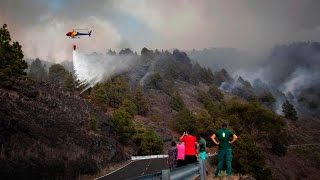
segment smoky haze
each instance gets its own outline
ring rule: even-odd
[[[129,47],[134,50],[138,51],[143,47],[163,49],[177,48],[187,50],[211,47],[232,47],[243,50],[255,51],[268,49],[274,45],[289,42],[295,40],[320,40],[320,10],[320,0],[270,0],[266,1],[260,0],[256,1],[246,0],[201,0],[197,1],[189,0],[174,1],[165,0],[161,1],[151,0],[132,1],[128,0],[107,1],[97,0],[93,2],[85,0],[71,0],[67,1],[57,0],[18,0],[14,1],[8,0],[0,0],[0,24],[7,23],[13,38],[21,43],[26,57],[33,58],[37,57],[51,61],[59,62],[72,59],[72,44],[76,44],[82,51],[91,52],[104,52],[110,48],[118,50],[122,48]],[[75,40],[67,38],[65,34],[74,28],[86,28],[93,30],[91,38],[85,37]]]

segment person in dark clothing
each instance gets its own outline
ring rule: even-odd
[[[170,169],[176,168],[177,166],[177,153],[176,142],[172,141],[171,144],[171,146],[168,151],[168,155],[167,164],[168,164]]]

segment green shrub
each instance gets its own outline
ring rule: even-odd
[[[260,177],[259,173],[263,172],[265,176],[264,179],[272,179],[271,175],[266,171],[265,173],[264,171],[265,167],[265,158],[261,150],[256,144],[253,139],[252,136],[246,133],[244,133],[239,136],[240,137],[234,145],[233,152],[234,150],[234,157],[233,166],[236,171],[240,173],[247,174],[253,174],[256,178]]]
[[[90,115],[88,119],[88,123],[90,130],[91,130],[95,132],[100,132],[100,128],[99,130],[97,120],[95,116],[91,115],[91,117]]]
[[[126,144],[130,138],[134,135],[135,131],[134,125],[133,122],[132,117],[129,113],[122,109],[117,109],[119,110],[114,111],[112,118],[113,119],[111,119],[114,125],[118,136],[121,143]]]
[[[120,107],[120,108],[129,113],[132,117],[138,113],[138,111],[137,107],[133,101],[127,98],[125,99],[124,99]]]
[[[190,111],[186,108],[185,108],[178,112],[176,120],[176,127],[179,133],[182,133],[187,130],[195,130],[195,127],[196,123],[195,118],[192,112]]]
[[[223,92],[222,94],[221,90],[219,90],[217,86],[213,85],[211,85],[209,89],[208,93],[210,97],[213,101],[221,101],[224,97]]]
[[[293,120],[297,120],[298,119],[296,110],[295,109],[293,105],[287,100],[282,104],[282,110],[286,118]]]
[[[253,130],[253,127],[254,128],[262,132],[270,132],[281,131],[285,124],[285,121],[279,116],[275,114],[271,111],[263,107],[258,103],[252,102],[253,103],[242,102],[237,100],[233,100],[227,104],[225,113],[229,116],[233,115],[238,117],[239,122],[237,122],[240,126],[249,128],[251,128],[247,130]]]
[[[184,107],[185,109],[185,105],[183,101],[183,100],[178,91],[176,91],[171,97],[170,103],[170,107],[174,110],[177,111],[181,111]]]
[[[267,92],[262,93],[258,98],[260,101],[260,102],[265,103],[270,106],[271,105],[276,102],[276,100],[272,94],[273,93]]]
[[[91,95],[93,101],[104,108],[108,106],[110,106],[114,108],[119,108],[121,104],[122,104],[124,99],[128,98],[132,98],[129,90],[128,83],[126,78],[121,76],[117,76],[106,82],[95,85],[92,90],[90,95]]]
[[[160,90],[161,88],[161,84],[163,80],[163,79],[159,73],[155,73],[151,75],[150,75],[146,81],[145,87],[146,86],[148,88],[152,89],[156,89]]]
[[[110,85],[108,86],[107,87],[107,95],[109,100],[109,104],[111,107],[118,108],[122,103],[122,101],[130,96],[129,86],[128,85],[128,81],[125,77],[119,76],[114,78],[110,81]]]
[[[272,133],[270,140],[272,144],[272,152],[277,155],[280,156],[285,156],[285,155],[287,151],[288,143],[288,139],[287,135],[283,132],[274,132],[276,133]]]
[[[143,88],[140,86],[139,86],[135,89],[134,93],[135,101],[137,109],[139,115],[147,115],[145,114],[149,111],[149,107],[148,102],[145,96],[144,97]]]
[[[48,73],[49,80],[50,82],[55,84],[62,85],[64,81],[65,77],[68,72],[62,65],[58,64],[56,64],[52,65],[49,69],[49,75]]]
[[[204,109],[201,109],[196,112],[195,116],[196,132],[199,133],[203,133],[208,135],[212,134],[215,128],[214,125],[213,120],[209,113]]]
[[[75,91],[76,87],[76,84],[73,76],[72,73],[68,72],[67,72],[64,78],[63,86],[64,90],[71,92]]]
[[[163,141],[159,135],[155,132],[155,130],[149,128],[137,127],[136,129],[136,133],[133,138],[135,142],[138,146],[139,150],[138,154],[141,155],[148,155],[161,154],[163,151]]]
[[[92,101],[95,103],[99,105],[104,108],[108,106],[109,102],[107,91],[108,87],[107,88],[108,84],[106,83],[101,83],[97,84],[93,87],[91,93],[90,93]]]
[[[202,91],[199,91],[198,94],[198,101],[204,104],[205,109],[209,112],[210,115],[216,119],[216,118],[221,117],[222,114],[221,107],[223,105],[218,102],[216,102],[212,99],[210,94],[206,92]]]

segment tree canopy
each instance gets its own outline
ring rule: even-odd
[[[27,63],[23,60],[24,54],[23,56],[22,46],[18,43],[20,42],[12,42],[12,40],[6,24],[4,24],[0,30],[0,86],[4,86],[7,87],[12,85],[15,78],[25,75],[26,75],[26,72],[24,71],[27,67]]]
[[[287,100],[283,103],[282,108],[284,110],[282,110],[286,118],[293,120],[297,120],[298,119],[296,110],[295,109],[293,105]]]

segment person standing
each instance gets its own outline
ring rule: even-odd
[[[168,164],[170,169],[176,168],[177,166],[177,151],[176,142],[174,141],[171,142],[171,146],[168,150],[168,155],[167,164]]]
[[[185,147],[184,142],[180,142],[180,140],[177,145],[177,167],[180,167],[184,165],[185,155]]]
[[[206,140],[202,137],[204,137],[203,133],[200,133],[198,136],[198,155],[200,160],[206,160],[207,155],[206,150]]]
[[[196,137],[192,135],[192,130],[189,130],[189,131],[182,133],[184,134],[180,137],[180,141],[183,142],[184,142],[185,146],[185,165],[195,163],[197,162],[197,156],[196,158],[197,153],[196,151],[197,139]]]
[[[233,144],[237,139],[239,137],[226,127],[228,127],[228,125],[225,121],[222,125],[222,128],[216,131],[211,137],[212,141],[217,145],[219,145],[218,155],[218,159],[217,168],[214,174],[216,175],[217,177],[223,167],[224,162],[226,162],[226,168],[227,176],[231,176],[232,174],[232,157],[233,159],[232,152],[232,148],[231,144]],[[230,141],[231,137],[233,139]]]
[[[203,173],[206,173],[208,176],[208,169],[206,161],[207,157],[206,144],[206,140],[204,139],[204,135],[203,133],[199,133],[198,136],[198,144],[197,142],[198,148],[197,146],[198,151],[199,163],[202,163],[202,167],[205,169],[203,169]]]

